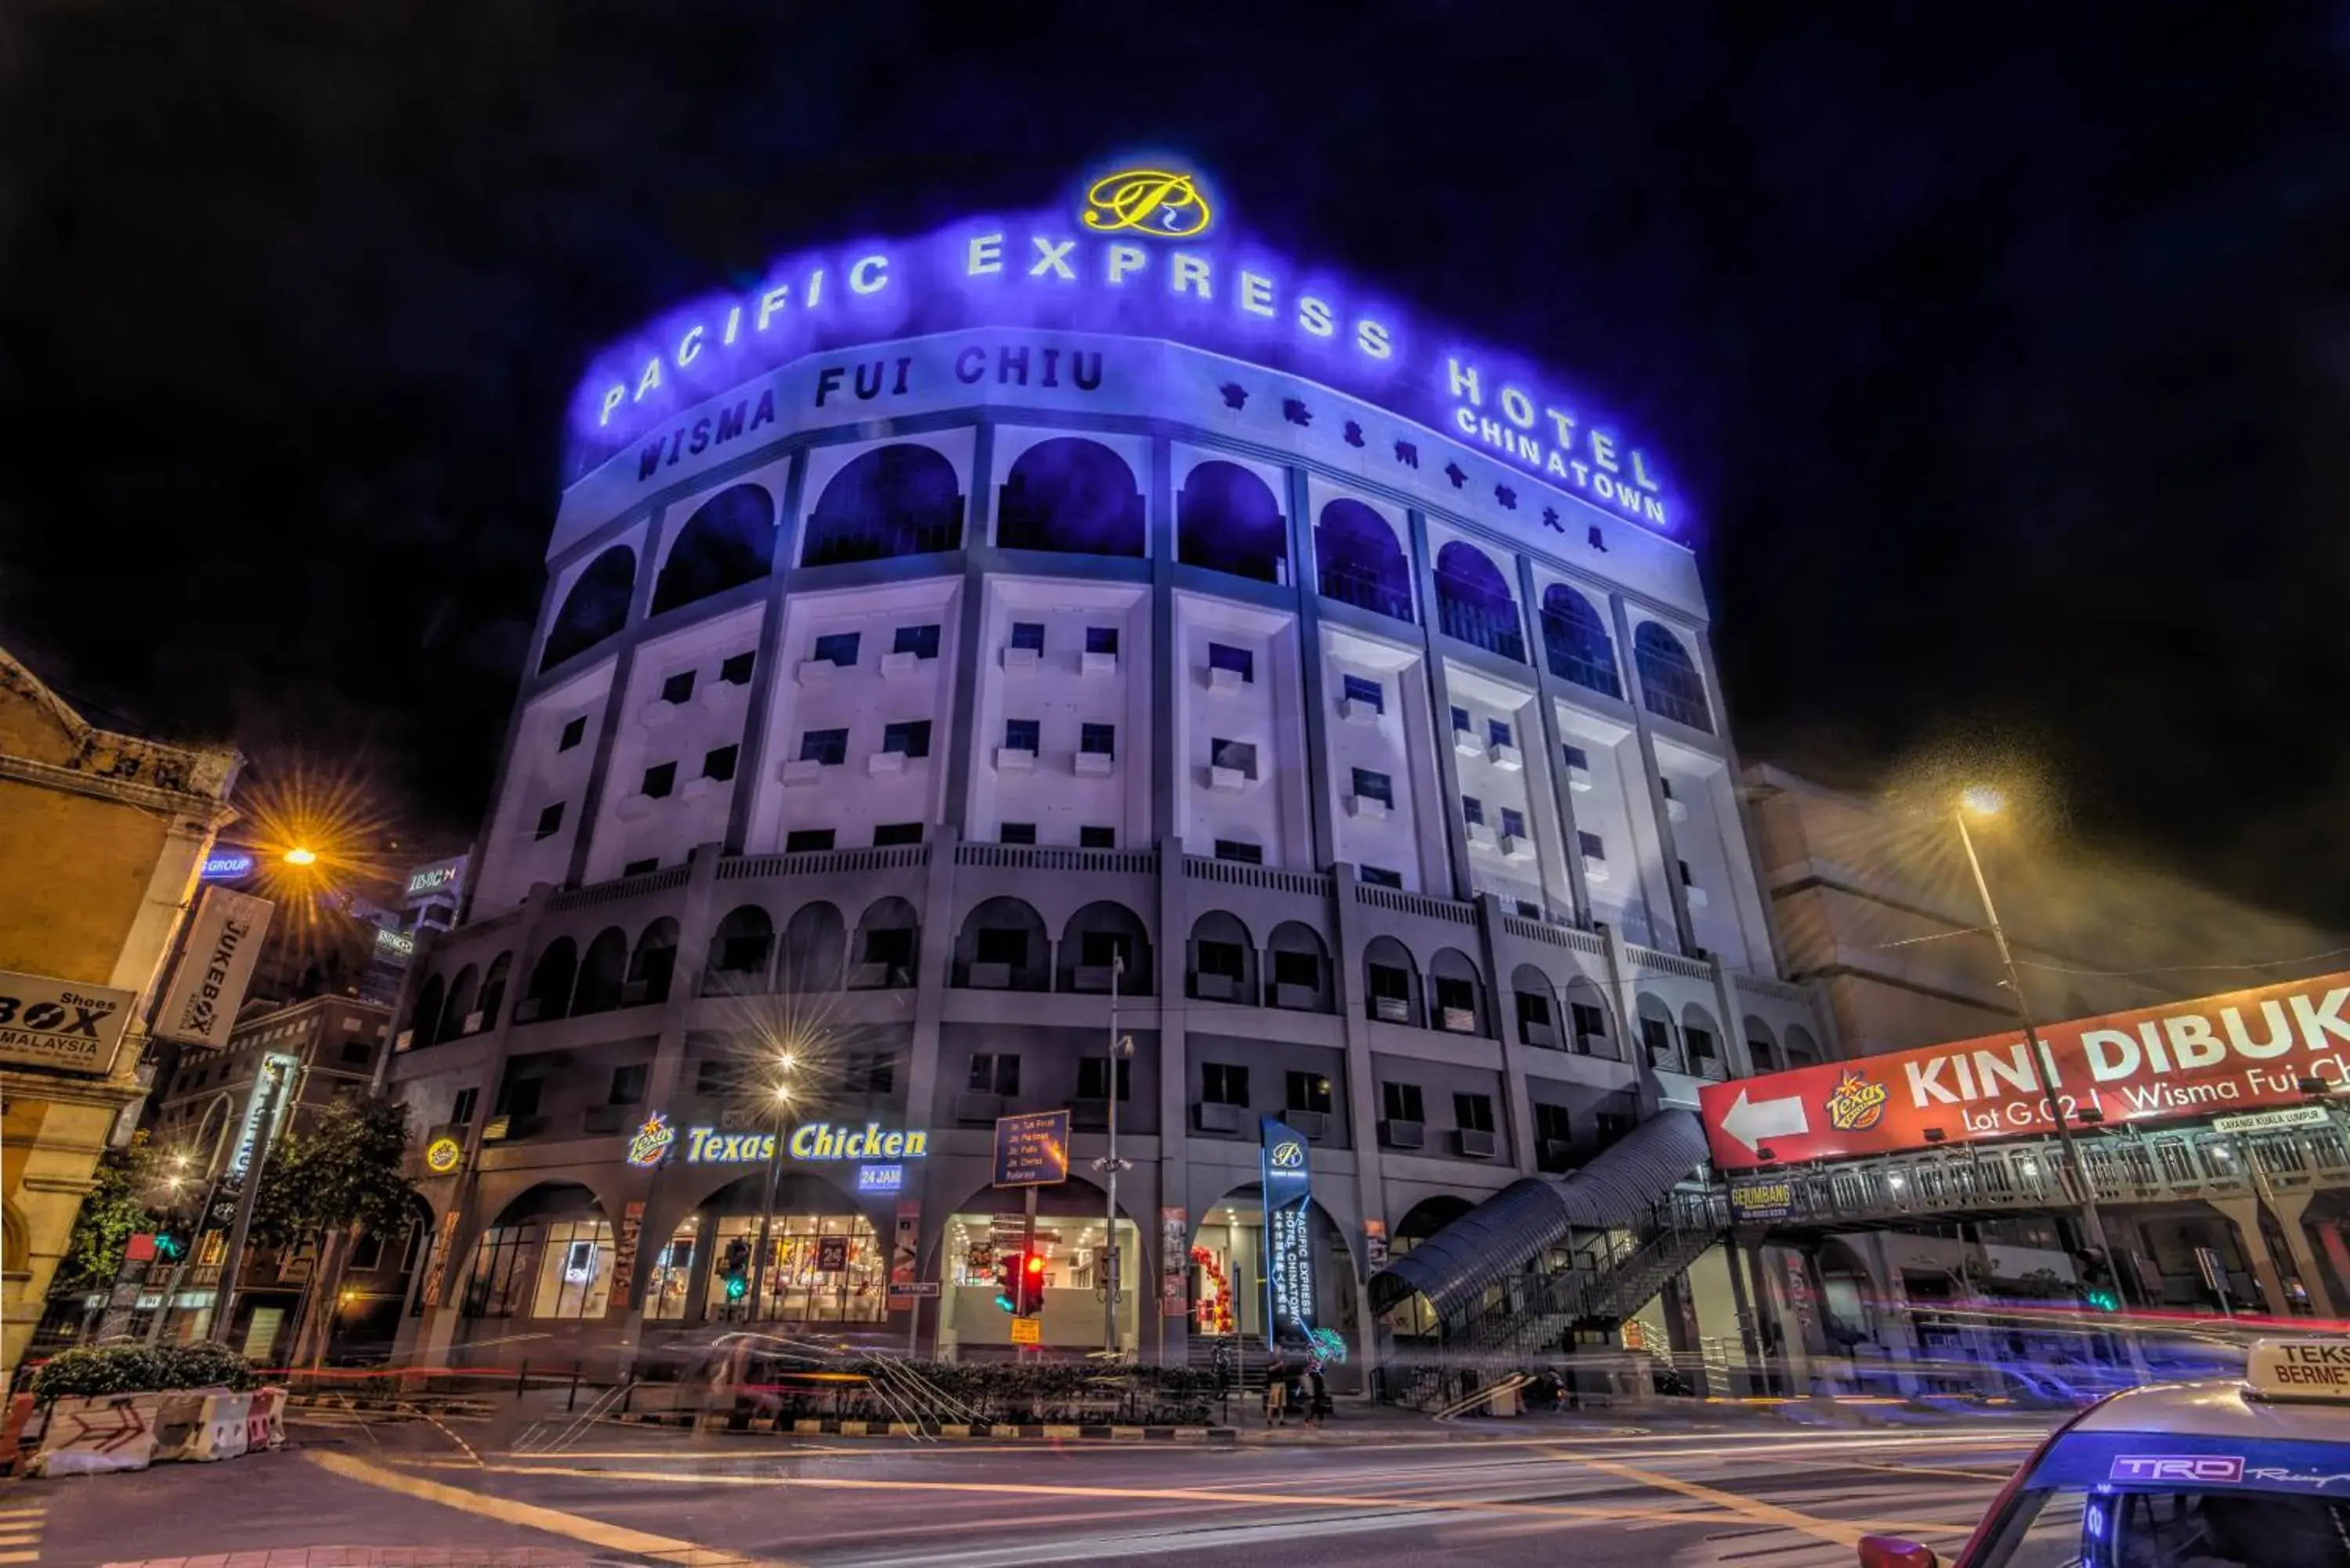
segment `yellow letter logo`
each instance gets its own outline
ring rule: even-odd
[[[1147,169],[1130,169],[1101,177],[1088,190],[1083,220],[1087,228],[1098,232],[1129,231],[1169,239],[1192,238],[1207,231],[1211,220],[1211,209],[1192,175]]]

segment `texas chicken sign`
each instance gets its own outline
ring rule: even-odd
[[[2087,1111],[2108,1125],[2178,1118],[2306,1100],[2301,1081],[2316,1079],[2335,1089],[2350,1082],[2350,974],[2338,974],[2043,1026],[2038,1031],[2053,1061],[2055,1097],[2076,1126]],[[1887,1153],[1944,1144],[2054,1131],[2038,1062],[2018,1032],[1701,1086],[1700,1104],[1713,1161],[1721,1169]]]

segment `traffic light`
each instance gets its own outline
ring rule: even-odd
[[[2117,1313],[2122,1310],[2122,1303],[2114,1272],[2106,1253],[2091,1248],[2077,1254],[2083,1302],[2090,1309],[2104,1313]]]
[[[741,1302],[747,1295],[749,1285],[748,1274],[752,1257],[752,1249],[748,1242],[738,1237],[729,1242],[723,1260],[723,1273],[724,1294],[729,1303]]]
[[[999,1291],[995,1300],[999,1309],[1021,1317],[1036,1314],[1042,1309],[1046,1262],[1041,1253],[1015,1251],[1003,1255],[997,1267]]]

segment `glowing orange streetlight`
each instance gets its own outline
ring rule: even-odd
[[[307,867],[317,863],[318,855],[310,848],[298,845],[285,851],[282,857],[286,863],[297,867]]]

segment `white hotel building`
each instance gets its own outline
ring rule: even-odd
[[[1691,551],[1588,487],[1657,464],[1595,433],[1579,487],[1497,455],[1442,406],[1446,369],[1391,322],[1376,337],[1426,395],[1354,396],[1302,350],[1201,347],[1162,289],[1045,313],[1014,279],[827,331],[727,369],[749,318],[720,306],[638,371],[583,390],[584,424],[636,421],[565,491],[548,557],[549,584],[458,926],[421,947],[389,1075],[448,1171],[419,1169],[435,1221],[405,1331],[420,1355],[496,1359],[525,1331],[535,1359],[704,1340],[729,1313],[958,1355],[1003,1353],[989,1221],[1023,1197],[991,1188],[993,1126],[1001,1115],[1071,1108],[1072,1176],[1040,1193],[1047,1346],[1100,1345],[1106,1121],[1118,1094],[1121,1343],[1150,1357],[1223,1329],[1263,1333],[1259,1117],[1279,1116],[1311,1139],[1315,1314],[1360,1367],[1426,1312],[1566,1236],[1563,1226],[1438,1278],[1382,1272],[1466,1212],[1528,1178],[1578,1214],[1578,1174],[1610,1147],[1648,1150],[1603,1185],[1618,1206],[1660,1198],[1703,1152],[1687,1116],[1698,1083],[1827,1054],[1811,995],[1777,976]],[[895,1177],[788,1153],[814,1122],[896,1138]],[[779,1134],[761,1289],[729,1307],[722,1276],[756,1238],[771,1169],[742,1131]],[[1109,264],[1178,275],[1177,254],[1240,254],[1133,226]],[[848,277],[923,288],[913,259],[833,268],[832,303]],[[1717,1249],[1696,1265],[1698,1311],[1738,1282]],[[795,1052],[795,1104],[778,1114],[764,1089],[780,1050]],[[927,242],[968,274],[989,251],[958,231]],[[1107,1071],[1112,1029],[1134,1044],[1119,1081]]]

